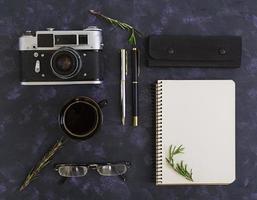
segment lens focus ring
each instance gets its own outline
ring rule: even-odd
[[[79,54],[73,49],[69,47],[64,47],[62,48],[61,48],[54,53],[51,58],[50,65],[53,72],[56,76],[62,79],[68,79],[73,77],[76,75],[77,75],[81,68],[81,59]]]

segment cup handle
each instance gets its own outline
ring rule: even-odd
[[[98,103],[98,104],[100,107],[101,108],[105,107],[108,103],[109,102],[105,99],[99,102]]]

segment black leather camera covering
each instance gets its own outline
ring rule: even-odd
[[[35,51],[20,51],[21,63],[21,82],[52,82],[75,81],[103,81],[103,59],[102,52],[89,51],[83,50],[77,50],[77,52],[80,56],[82,64],[81,70],[74,77],[67,79],[62,79],[54,75],[54,74],[50,66],[50,61],[52,56],[55,51],[50,50],[44,51],[35,50]],[[35,73],[35,64],[38,59],[40,62],[40,73]],[[33,56],[36,51],[39,55],[44,53],[44,57],[40,56],[36,58]],[[86,57],[83,56],[84,53],[86,53]],[[86,72],[87,76],[83,76]],[[42,73],[46,76],[41,76]]]
[[[161,35],[154,35],[149,37],[149,41],[148,45],[149,50],[148,54],[148,66],[153,67],[220,67],[235,68],[240,67],[241,63],[241,56],[242,42],[241,37],[237,36],[183,36]]]

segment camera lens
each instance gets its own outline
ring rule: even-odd
[[[54,53],[51,59],[51,67],[54,74],[58,77],[64,79],[66,79],[74,77],[79,71],[81,67],[81,62],[79,54],[73,49],[71,48],[62,48],[60,49]]]

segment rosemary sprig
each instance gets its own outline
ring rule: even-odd
[[[130,35],[128,39],[129,44],[135,46],[137,42],[136,40],[136,36],[142,37],[144,35],[132,26],[128,24],[112,18],[106,16],[102,14],[101,13],[94,10],[89,10],[90,13],[98,17],[100,17],[106,20],[107,22],[124,30],[130,31]]]
[[[20,187],[19,191],[23,191],[37,176],[42,170],[46,165],[48,165],[51,160],[58,150],[60,150],[63,146],[66,141],[64,138],[62,138],[56,142],[51,148],[43,157],[37,164],[34,168],[31,169],[31,170],[24,181]]]
[[[193,174],[192,169],[189,171],[188,172],[187,166],[188,165],[183,163],[185,162],[181,161],[179,163],[175,163],[174,158],[175,155],[179,154],[183,154],[184,152],[184,147],[181,145],[177,147],[178,146],[174,146],[170,145],[169,151],[169,155],[168,159],[166,156],[166,160],[167,162],[173,169],[175,171],[179,174],[184,177],[188,180],[193,182],[193,178],[192,176]]]

